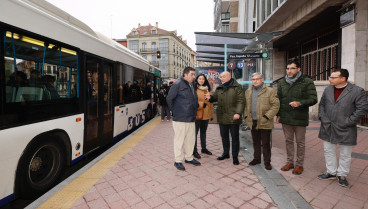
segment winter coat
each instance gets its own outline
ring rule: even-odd
[[[199,106],[197,110],[198,111],[204,110],[203,111],[203,116],[202,120],[206,120],[213,119],[214,117],[214,109],[213,104],[208,101],[204,99],[204,96],[207,92],[207,90],[201,90],[197,88],[196,93],[197,91],[198,101]],[[203,109],[204,104],[206,104],[204,108]]]
[[[176,81],[174,85],[172,85],[169,91],[168,95],[166,99],[167,103],[173,114],[173,121],[184,122],[194,122],[196,117],[196,113],[198,105],[198,100],[197,96],[196,91],[192,91],[191,87],[190,87],[188,82],[182,77],[181,76],[180,80]],[[193,84],[193,89],[194,87],[194,82]]]
[[[242,124],[242,114],[244,110],[245,100],[244,93],[241,85],[237,81],[233,79],[233,83],[229,87],[225,88],[221,85],[217,87],[214,93],[211,97],[210,102],[218,101],[216,112],[217,119],[220,124]],[[239,114],[240,118],[236,120],[233,120],[234,114]]]
[[[367,98],[365,92],[362,88],[352,84],[348,82],[348,84],[335,102],[334,97],[334,86],[328,86],[324,91],[321,100],[319,104],[319,109],[318,113],[321,121],[321,125],[319,135],[318,137],[323,140],[335,144],[346,145],[351,146],[357,144],[357,124],[364,115],[368,113],[368,103]]]
[[[277,99],[277,94],[276,90],[267,86],[263,84],[262,88],[257,97],[257,124],[256,129],[274,129],[274,117],[279,110],[280,104],[278,97]],[[247,126],[251,128],[253,127],[253,120],[251,112],[252,96],[253,85],[246,90],[245,94],[245,98],[246,104],[244,112],[244,117],[246,121]]]
[[[317,94],[315,86],[313,80],[306,75],[302,75],[291,85],[285,81],[285,78],[282,79],[279,84],[277,93],[280,101],[280,109],[276,116],[280,116],[279,122],[283,124],[298,126],[308,126],[309,122],[309,107],[317,103]],[[301,106],[294,108],[288,104],[293,101],[297,101],[301,102]]]

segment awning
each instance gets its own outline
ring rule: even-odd
[[[226,44],[226,54],[237,53],[250,53],[261,52],[268,49],[272,48],[272,44],[271,40],[275,37],[280,35],[284,32],[279,31],[278,32],[262,33],[228,33],[206,32],[195,32],[196,38],[197,54],[197,61],[209,62],[220,63],[224,64],[225,44]]]

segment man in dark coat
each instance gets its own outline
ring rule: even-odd
[[[338,184],[344,187],[348,187],[348,182],[346,179],[350,169],[352,147],[357,144],[357,124],[364,115],[368,113],[368,101],[364,89],[348,82],[349,72],[345,69],[336,69],[329,78],[330,85],[325,90],[322,96],[319,106],[319,117],[321,121],[321,125],[319,134],[319,138],[323,140],[324,151],[327,171],[317,177],[320,179],[336,179],[336,175],[338,178]],[[336,150],[338,144],[339,146],[340,154],[338,167],[337,165]]]
[[[220,74],[221,85],[216,88],[215,92],[211,96],[208,92],[204,97],[210,101],[208,102],[213,102],[217,101],[218,103],[216,111],[217,117],[219,124],[223,147],[223,154],[216,160],[223,160],[229,158],[230,144],[229,131],[232,139],[232,149],[233,165],[239,165],[238,155],[239,151],[239,126],[242,122],[242,118],[241,116],[244,110],[245,100],[244,91],[243,93],[242,87],[235,79],[231,78],[231,74],[227,71]]]
[[[194,88],[195,70],[190,67],[186,67],[183,72],[183,76],[170,88],[168,95],[166,99],[167,103],[173,114],[173,128],[175,133],[174,140],[174,147],[175,161],[174,166],[179,170],[186,170],[182,163],[183,159],[185,159],[185,162],[197,166],[201,164],[197,160],[193,159],[193,153],[195,141],[195,124],[196,114],[198,106],[198,98],[196,92]]]
[[[302,74],[299,62],[294,60],[288,62],[286,70],[286,76],[279,83],[277,92],[280,102],[280,108],[277,116],[277,122],[282,124],[282,126],[286,141],[287,163],[280,169],[283,171],[287,171],[293,168],[292,174],[299,175],[304,171],[303,167],[305,152],[305,141],[306,127],[309,123],[309,107],[317,103],[317,92],[313,80],[306,75]],[[294,169],[294,134],[297,147],[297,154],[296,165]]]

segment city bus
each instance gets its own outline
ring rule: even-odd
[[[82,22],[44,0],[0,0],[0,7],[0,155],[0,207],[18,197],[27,198],[40,195],[54,186],[67,166],[72,166],[89,153],[107,144],[116,142],[131,130],[153,117],[156,111],[156,94],[160,79],[160,70],[152,66],[143,58],[116,42],[94,31]]]

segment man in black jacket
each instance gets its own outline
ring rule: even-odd
[[[185,159],[185,162],[197,166],[201,164],[197,160],[193,159],[193,152],[195,140],[195,125],[196,113],[198,105],[198,100],[196,92],[194,88],[195,70],[190,67],[186,67],[183,72],[183,76],[171,87],[166,100],[169,107],[172,111],[173,115],[173,128],[175,133],[174,140],[174,147],[175,161],[174,166],[179,170],[186,170],[182,163],[183,159]]]

